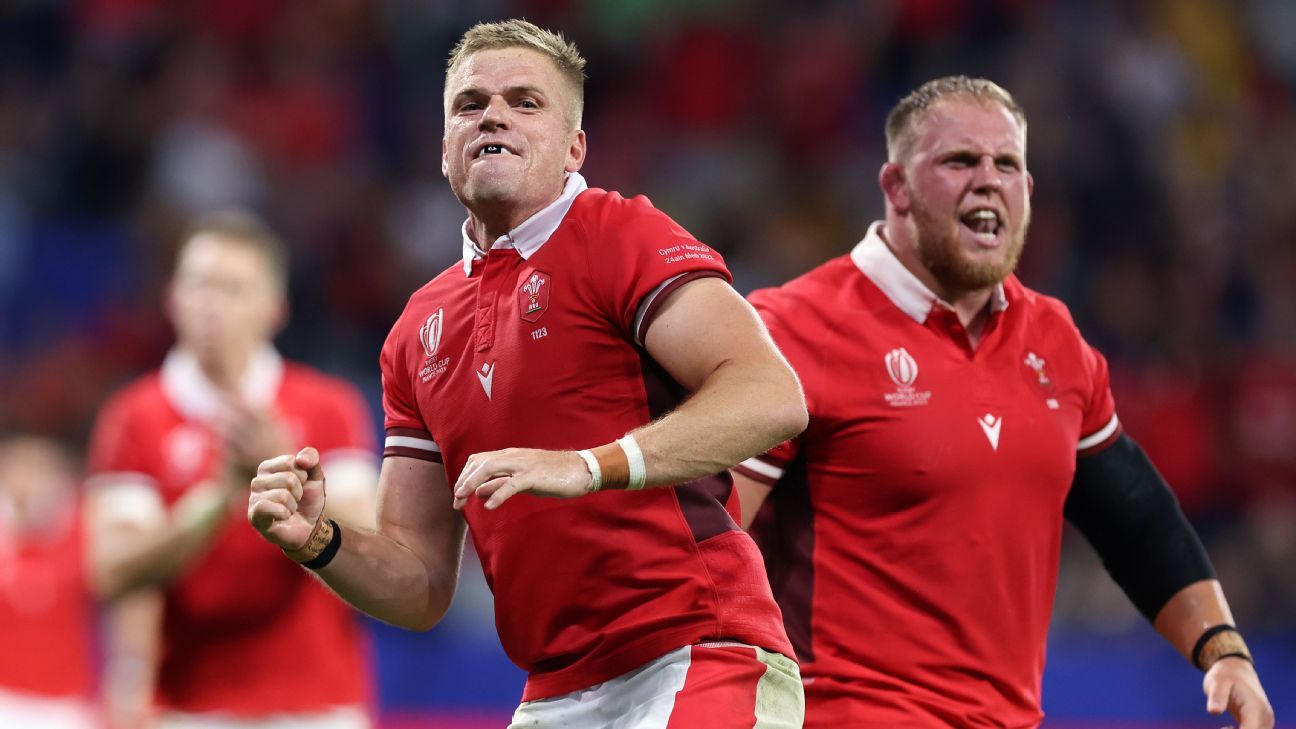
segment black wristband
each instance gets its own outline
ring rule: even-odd
[[[1200,660],[1201,654],[1207,643],[1215,636],[1225,632],[1231,632],[1238,633],[1237,627],[1227,624],[1220,624],[1210,628],[1203,632],[1194,645],[1191,655],[1191,661],[1194,666],[1201,668]],[[1249,660],[1250,656],[1244,656]]]
[[[329,542],[319,555],[309,561],[301,563],[303,567],[313,570],[318,570],[328,565],[336,555],[340,548],[342,539],[342,533],[340,528],[336,521],[330,519],[329,521],[333,530],[333,534]]]

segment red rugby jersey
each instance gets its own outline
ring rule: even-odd
[[[743,474],[777,484],[751,529],[765,554],[773,588],[802,667],[807,696],[807,727],[929,726],[1018,727],[1038,725],[1046,636],[1056,580],[1064,506],[1079,450],[1101,450],[1119,434],[1104,358],[1085,343],[1062,303],[1027,289],[1011,276],[996,293],[984,335],[974,352],[955,314],[902,265],[879,238],[877,223],[849,256],[842,256],[777,289],[758,290],[749,297],[801,378],[811,414],[808,429],[796,439],[740,466]]]
[[[0,514],[0,647],[0,689],[53,697],[90,698],[94,675],[92,663],[94,607],[86,586],[83,561],[84,554],[79,506],[70,503],[57,520],[39,532],[20,533],[7,530],[4,518]]]
[[[481,254],[464,233],[464,259],[415,293],[391,332],[381,354],[389,456],[407,456],[443,462],[452,485],[471,454],[510,447],[573,449],[602,445],[672,409],[686,394],[637,344],[657,305],[678,285],[701,276],[729,277],[720,257],[642,199],[587,188],[580,175],[570,174],[563,196]],[[491,513],[473,498],[464,513],[495,602],[497,629],[508,656],[529,674],[524,701],[563,694],[610,679],[682,646],[709,639],[732,639],[791,654],[754,542],[735,525],[737,497],[728,473],[672,487],[633,492],[607,491],[566,501],[519,494]],[[428,497],[451,499],[450,491]]]
[[[219,712],[247,717],[312,712],[336,706],[365,704],[369,698],[367,647],[356,614],[308,573],[257,534],[247,522],[244,508],[231,508],[226,525],[209,548],[166,589],[156,701],[162,707],[185,712]],[[218,397],[191,357],[176,351],[159,370],[127,386],[109,401],[97,422],[90,449],[90,488],[148,489],[169,507],[197,482],[217,476],[219,441],[207,424]],[[286,425],[296,449],[309,444],[318,448],[325,465],[340,458],[374,458],[372,423],[360,393],[351,385],[299,364],[286,363],[268,349],[256,355],[243,394],[253,404],[272,405]]]

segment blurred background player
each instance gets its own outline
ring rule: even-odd
[[[350,385],[280,357],[270,342],[285,320],[286,255],[283,245],[262,222],[243,212],[224,212],[198,220],[182,243],[167,297],[167,309],[177,341],[160,369],[125,387],[105,405],[92,437],[89,522],[91,583],[102,598],[121,600],[108,641],[109,682],[130,683],[111,672],[154,678],[151,691],[161,727],[300,726],[350,728],[368,727],[368,658],[356,614],[307,574],[287,562],[243,520],[246,484],[263,458],[310,443],[317,445],[330,468],[330,516],[355,526],[371,525],[376,471],[371,422],[360,394]],[[152,647],[157,605],[150,603],[150,593],[160,593],[160,645]],[[129,723],[130,709],[117,711]]]
[[[1013,274],[1029,227],[1033,181],[1026,165],[1026,119],[1011,95],[988,80],[948,77],[929,82],[902,99],[886,119],[888,159],[878,175],[887,213],[853,250],[780,288],[756,291],[750,297],[805,384],[812,423],[800,437],[736,469],[749,524],[761,547],[807,682],[807,726],[1034,726],[1042,720],[1040,689],[1064,516],[1093,543],[1109,572],[1168,642],[1203,671],[1208,712],[1229,711],[1244,729],[1271,728],[1274,716],[1207,556],[1169,488],[1139,447],[1119,427],[1105,359],[1082,339],[1063,303],[1025,288]]]
[[[726,468],[801,430],[805,416],[799,385],[748,304],[731,288],[723,260],[646,201],[587,186],[580,173],[587,145],[581,125],[585,60],[563,37],[522,20],[473,25],[464,35],[447,63],[442,170],[468,213],[460,235],[463,258],[412,295],[381,355],[387,430],[376,533],[335,526],[324,516],[324,472],[313,449],[267,461],[252,486],[247,516],[260,530],[354,605],[387,622],[426,631],[442,619],[455,592],[467,525],[492,588],[501,643],[528,676],[513,727],[800,727],[802,688],[755,546],[731,516],[738,503]]]
[[[80,516],[79,465],[62,446],[48,439],[29,436],[0,437],[0,727],[55,729],[90,729],[101,726],[91,698],[95,684],[92,629],[96,614],[84,578],[84,548]]]

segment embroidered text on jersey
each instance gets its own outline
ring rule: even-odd
[[[890,378],[898,387],[896,391],[883,394],[886,401],[894,407],[908,407],[926,405],[931,398],[931,391],[916,391],[913,385],[918,375],[918,364],[902,346],[889,351],[885,356],[885,367]]]

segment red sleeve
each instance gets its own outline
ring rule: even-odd
[[[789,463],[794,460],[800,448],[800,436],[776,446],[765,453],[746,460],[734,467],[734,471],[754,480],[772,486],[777,484],[784,474]]]
[[[402,456],[442,463],[441,451],[419,413],[413,387],[414,382],[409,365],[411,356],[422,356],[423,337],[418,333],[410,333],[405,326],[406,321],[404,313],[393,327],[381,351],[380,359],[385,437],[383,456]],[[424,327],[440,326],[441,310],[430,315],[428,321],[419,323]],[[410,346],[419,347],[419,351],[411,352]]]
[[[1082,340],[1082,356],[1090,390],[1081,426],[1081,436],[1077,446],[1078,455],[1090,455],[1105,449],[1121,435],[1121,427],[1115,412],[1114,398],[1111,392],[1108,365],[1102,354]]]
[[[603,207],[594,217],[593,229],[587,231],[594,255],[590,256],[593,284],[615,322],[637,344],[642,344],[642,337],[661,305],[675,289],[696,278],[715,276],[731,282],[732,278],[719,253],[701,243],[642,196],[627,200],[610,192],[598,204]]]

